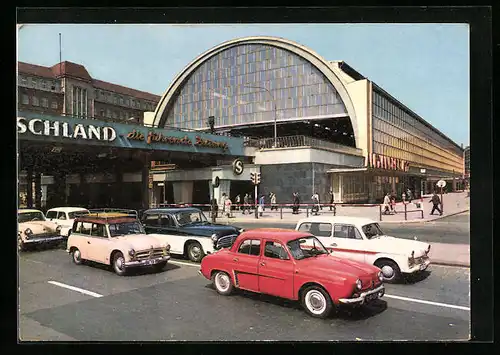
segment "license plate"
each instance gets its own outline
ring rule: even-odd
[[[426,269],[427,268],[427,264],[421,264],[420,267],[420,271],[422,271]]]
[[[378,293],[373,293],[375,294],[371,294],[367,296],[366,297],[366,301],[372,301],[378,298]]]
[[[156,264],[156,260],[152,259],[154,260],[146,260],[145,265],[151,265]]]

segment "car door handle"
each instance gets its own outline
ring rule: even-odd
[[[331,246],[337,246],[337,244],[336,243],[332,243],[332,244],[329,245]]]
[[[237,262],[239,259],[237,258],[233,258],[233,261]]]
[[[91,244],[91,242],[89,241],[86,242],[89,244]]]
[[[265,262],[260,262],[260,266],[265,266],[266,265]]]

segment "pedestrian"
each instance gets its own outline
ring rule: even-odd
[[[223,193],[221,198],[222,214],[223,215],[224,215],[226,210],[225,209],[225,202],[227,198],[226,193]]]
[[[402,195],[402,199],[403,205],[406,201],[406,194],[403,189]]]
[[[394,192],[394,190],[391,195],[390,193],[390,198],[391,204],[390,202],[391,212],[393,212],[395,214],[397,213],[395,209],[396,201],[396,196]]]
[[[388,193],[387,193],[384,198],[383,205],[384,210],[383,213],[386,214],[390,213],[391,212],[390,209],[391,202],[390,198],[390,194]]]
[[[318,214],[320,207],[319,196],[317,192],[315,192],[311,197],[313,204],[312,211],[315,215],[319,215]]]
[[[240,210],[241,208],[240,203],[241,205],[241,201],[240,194],[237,194],[235,198],[235,208],[236,210]]]
[[[247,207],[248,209],[249,207],[249,195],[247,192],[244,197],[243,211],[242,214],[246,214]]]
[[[226,198],[225,203],[225,212],[227,217],[229,218],[231,214],[231,212],[232,202],[230,198]]]
[[[276,204],[277,202],[276,196],[274,192],[271,192],[270,194],[271,210],[278,210],[278,208]]]
[[[409,203],[411,203],[413,198],[411,190],[408,188],[406,193],[407,195],[408,204]]]
[[[430,215],[433,215],[435,210],[437,210],[441,216],[442,214],[442,212],[439,206],[441,203],[441,201],[439,197],[435,191],[430,201],[428,201],[433,203],[433,207],[431,211]]]
[[[265,209],[265,196],[263,193],[259,199],[259,205],[258,207],[260,216],[262,216]]]
[[[334,194],[332,189],[330,189],[329,193],[330,199],[330,203],[329,201],[330,207],[329,206],[331,212],[333,209],[334,198]]]
[[[295,192],[294,194],[293,192],[293,203],[292,212],[293,214],[297,214],[299,213],[300,199],[298,193],[299,192]]]

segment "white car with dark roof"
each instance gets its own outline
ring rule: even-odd
[[[410,240],[389,236],[384,233],[377,222],[368,218],[337,216],[313,216],[299,220],[295,229],[299,231],[308,232],[316,236],[328,249],[332,250],[335,256],[341,257],[374,265],[381,269],[386,282],[397,282],[403,274],[413,274],[426,270],[430,263],[429,252],[431,247],[428,243],[415,240]]]
[[[77,207],[57,207],[48,210],[46,214],[46,219],[55,223],[61,227],[61,236],[68,237],[71,229],[73,225],[74,221],[77,216],[88,214],[89,210],[85,208]]]

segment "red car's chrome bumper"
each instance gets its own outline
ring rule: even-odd
[[[341,303],[350,304],[363,304],[367,298],[371,300],[374,299],[379,298],[383,296],[385,292],[385,288],[384,285],[380,285],[380,286],[372,290],[371,290],[361,293],[359,297],[355,298],[343,298],[339,299],[340,304]]]

